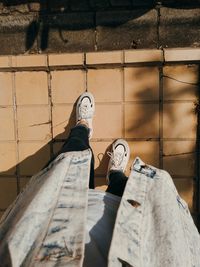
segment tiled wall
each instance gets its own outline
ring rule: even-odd
[[[86,90],[94,94],[96,102],[96,110],[94,120],[94,133],[91,143],[95,156],[95,162],[96,184],[97,188],[105,189],[108,158],[106,152],[116,138],[126,138],[131,148],[131,156],[129,168],[135,156],[139,156],[149,164],[165,169],[170,172],[181,195],[188,203],[191,209],[193,204],[193,195],[195,187],[194,178],[196,174],[196,146],[197,116],[195,106],[198,96],[199,69],[197,64],[200,59],[200,49],[191,50],[150,50],[103,52],[99,53],[21,56],[0,57],[0,122],[1,126],[0,135],[0,215],[8,207],[33,174],[39,171],[47,162],[54,153],[58,151],[69,132],[70,127],[75,124],[75,113],[74,104],[80,94]]]

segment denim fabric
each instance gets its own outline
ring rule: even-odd
[[[44,170],[32,178],[26,189],[13,204],[2,219],[0,226],[0,267],[6,267],[11,262],[13,267],[30,267],[34,266],[41,267],[79,267],[84,266],[84,247],[88,245],[87,234],[87,219],[93,215],[93,220],[102,220],[103,226],[107,216],[100,218],[98,213],[89,209],[88,202],[88,185],[90,169],[91,150],[78,152],[69,152],[62,154]],[[114,231],[110,240],[105,242],[111,242],[109,250],[105,253],[109,254],[107,266],[112,267],[124,266],[129,267],[200,267],[200,237],[192,219],[186,203],[180,198],[169,174],[165,171],[147,165],[138,158],[136,158],[118,208],[117,202],[112,206],[114,211],[111,219]],[[87,266],[96,267],[91,265],[87,260]],[[92,229],[98,232],[98,227]],[[102,247],[105,240],[102,238]],[[102,200],[99,205],[104,205]],[[95,235],[100,237],[100,232]],[[91,254],[86,251],[87,255]],[[98,242],[101,242],[101,237]]]
[[[166,171],[158,169],[152,166],[147,165],[138,158],[136,158],[121,201],[116,220],[109,255],[109,267],[127,266],[138,267],[200,267],[200,236],[194,224],[187,206],[184,200],[180,198],[171,177]]]

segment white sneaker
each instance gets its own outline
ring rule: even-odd
[[[80,120],[84,120],[88,123],[89,131],[89,138],[91,138],[93,132],[92,121],[95,109],[95,105],[94,98],[92,94],[88,92],[84,92],[79,98],[78,103],[77,101],[76,112],[76,122],[77,124]]]
[[[119,171],[124,172],[128,163],[130,156],[130,149],[128,144],[125,140],[121,139],[119,139],[115,141],[112,146],[112,152],[107,152],[107,153],[110,157],[110,162],[109,160],[107,175],[107,180],[109,183],[109,175],[110,171],[114,170],[115,171]]]

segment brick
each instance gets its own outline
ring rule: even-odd
[[[154,67],[142,67],[138,68],[125,68],[125,83],[124,81],[125,87],[125,100],[128,101],[155,101],[159,100],[159,72],[158,68]]]
[[[159,136],[159,108],[158,104],[126,104],[125,109],[125,137],[128,138],[158,138]]]
[[[53,117],[53,138],[58,139],[65,139],[67,138],[70,131],[71,127],[75,126],[76,120],[75,109],[74,107],[74,110],[72,105],[56,105],[52,107],[54,108],[53,109],[52,113]]]
[[[0,54],[2,55],[23,54],[28,51],[31,52],[36,52],[37,50],[37,41],[36,39],[38,31],[37,26],[38,28],[37,23],[34,15],[30,14],[23,15],[21,14],[19,15],[14,15],[0,16],[0,33],[1,31],[0,38],[1,47]],[[15,21],[15,25],[13,27],[13,21]]]
[[[0,105],[12,105],[13,103],[12,83],[12,73],[6,72],[1,72],[0,75]]]
[[[12,56],[12,67],[47,67],[47,56],[45,55],[22,55],[18,56]]]
[[[94,14],[89,12],[89,13],[84,12],[78,13],[74,12],[72,13],[62,14],[51,16],[41,16],[41,20],[44,24],[43,31],[41,27],[38,38],[40,49],[47,52],[79,52],[94,51],[95,47],[95,35]]]
[[[94,129],[93,138],[118,138],[122,137],[122,106],[120,105],[103,104],[101,105],[96,105],[96,109],[94,119],[93,127]]]
[[[0,68],[7,68],[11,67],[11,57],[7,56],[0,56]]]
[[[47,73],[45,72],[17,72],[16,75],[16,91],[17,105],[42,104],[48,104],[48,86]]]
[[[181,197],[182,198],[186,201],[191,211],[193,208],[193,203],[194,187],[194,183],[192,179],[174,179],[174,182],[177,189]]]
[[[9,11],[13,13],[18,12],[21,14],[24,13],[28,13],[29,9],[28,10],[28,5],[26,4],[21,4],[18,2],[17,4],[11,5],[9,7]]]
[[[137,156],[141,158],[145,163],[156,167],[159,167],[159,142],[153,141],[130,141],[128,142],[130,149],[131,153],[130,155],[130,159],[127,166],[126,170],[126,174],[128,177],[130,173],[130,169],[134,160]]]
[[[34,12],[40,12],[41,10],[41,6],[43,6],[39,3],[30,3],[28,4],[29,8],[29,11]]]
[[[84,0],[80,1],[78,0],[74,0],[70,2],[70,6],[73,11],[85,11],[90,9],[89,2],[88,0]]]
[[[200,59],[200,49],[196,48],[192,48],[188,49],[184,48],[180,48],[178,49],[164,49],[164,54],[165,62],[172,62],[179,61],[177,62],[190,61],[188,62],[195,61],[199,61]]]
[[[163,89],[163,94],[164,100],[197,100],[198,94],[198,67],[194,65],[180,65],[176,66],[165,66],[164,68]]]
[[[48,162],[50,159],[50,148],[48,143],[44,142],[19,142],[19,171],[20,175],[33,175],[40,171]]]
[[[69,53],[63,54],[64,53],[60,54],[50,54],[49,57],[49,66],[66,66],[79,65],[83,65],[84,61],[84,54],[82,53]]]
[[[47,1],[48,11],[53,12],[64,12],[68,10],[69,6],[69,0],[61,0],[57,1],[51,0],[49,0]]]
[[[92,142],[90,143],[91,147],[93,150],[95,161],[95,174],[96,176],[101,175],[105,175],[106,177],[107,172],[109,159],[110,159],[108,155],[107,156],[107,151],[110,151],[111,149],[111,142],[108,142],[102,141],[100,142]]]
[[[155,62],[163,62],[163,54],[162,50],[150,49],[138,49],[134,50],[126,50],[125,53],[125,63],[138,63]]]
[[[110,0],[111,5],[114,6],[131,6],[132,2],[131,0]]]
[[[123,63],[123,52],[121,51],[113,51],[111,52],[94,52],[86,53],[86,64],[106,64],[111,63]]]
[[[53,103],[72,103],[74,104],[77,99],[85,90],[85,75],[84,71],[80,70],[69,70],[65,71],[55,71],[51,72],[51,79],[52,95],[52,99]]]
[[[1,161],[0,169],[0,173],[8,175],[15,174],[17,161],[16,149],[16,145],[15,143],[1,142],[0,143],[0,163]]]
[[[169,172],[172,176],[180,176],[180,178],[190,176],[190,177],[195,175],[195,154],[196,146],[195,141],[164,141],[163,146],[163,168]]]
[[[154,7],[156,3],[156,1],[154,0],[146,0],[142,1],[138,0],[132,0],[132,4],[133,6],[148,7]]]
[[[97,46],[98,50],[115,50],[137,48],[137,49],[146,48],[156,48],[157,36],[156,26],[157,22],[157,14],[156,10],[147,11],[146,9],[137,9],[129,11],[111,11],[97,12],[97,16],[96,20],[97,24]]]
[[[17,116],[18,114],[18,128],[19,140],[40,140],[47,141],[51,138],[50,127],[50,119],[49,110],[48,106],[33,106],[31,107],[18,107]]]
[[[6,209],[15,199],[17,195],[17,185],[15,177],[10,178],[6,177],[6,178],[1,177],[0,180],[0,209]]]
[[[164,47],[199,47],[200,45],[199,39],[200,33],[200,8],[188,8],[190,9],[182,8],[180,13],[180,8],[164,8],[164,7],[160,9],[160,22],[159,37],[160,45]]]
[[[88,73],[87,80],[88,90],[92,93],[94,94],[95,100],[97,102],[118,102],[122,100],[122,87],[123,83],[122,76],[122,71],[119,69],[100,69],[96,70],[89,70]]]
[[[196,128],[197,120],[196,115],[194,109],[194,104],[192,103],[166,103],[168,104],[164,104],[163,125],[163,134],[164,138],[196,138]]]
[[[0,108],[0,125],[3,125],[3,127],[1,127],[0,136],[0,140],[15,140],[14,123],[14,118],[13,109],[11,108]]]
[[[22,191],[24,188],[25,190],[25,188],[29,182],[30,180],[30,178],[28,177],[22,178],[22,176],[19,180],[20,187],[20,191]]]
[[[105,0],[89,0],[90,4],[91,7],[97,10],[101,9],[105,9],[105,8],[109,7],[110,3],[109,5],[109,1]]]

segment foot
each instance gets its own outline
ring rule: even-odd
[[[92,136],[93,131],[92,122],[95,109],[95,105],[94,98],[92,94],[88,92],[84,92],[80,97],[77,103],[76,110],[76,123],[79,124],[83,124],[88,125],[89,131],[89,138],[93,137]]]
[[[128,163],[130,156],[130,151],[128,143],[124,140],[123,139],[119,139],[115,141],[112,146],[112,152],[108,152],[109,157],[110,155],[110,160],[108,166],[107,177],[108,183],[109,181],[109,175],[111,171],[119,171],[124,172]]]

